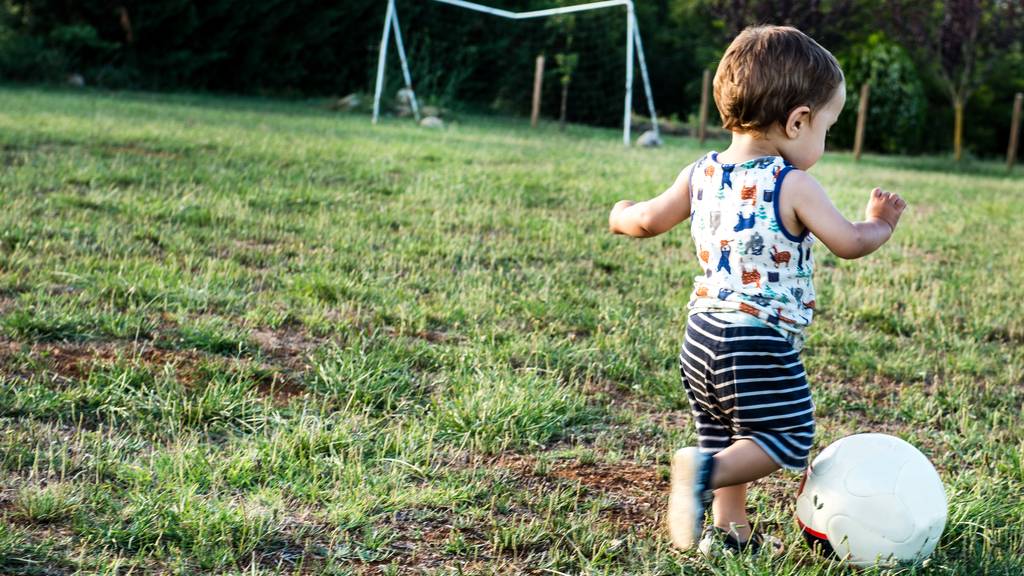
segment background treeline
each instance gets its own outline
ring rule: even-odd
[[[702,69],[713,66],[732,36],[746,25],[765,22],[794,24],[810,34],[839,57],[848,78],[848,110],[832,131],[831,143],[841,147],[852,145],[858,87],[864,80],[872,81],[866,148],[883,152],[937,152],[951,149],[956,95],[961,94],[965,147],[976,155],[996,155],[1005,152],[1013,93],[1024,90],[1024,53],[1020,23],[1023,0],[957,0],[922,2],[885,0],[635,0],[659,115],[688,119],[698,110]],[[87,84],[111,88],[178,89],[319,97],[371,91],[386,3],[382,0],[344,0],[338,4],[301,0],[5,0],[0,11],[0,77],[17,81],[63,81],[71,74],[80,74]],[[613,124],[620,122],[623,73],[624,9],[542,21],[516,23],[453,9],[427,0],[398,0],[398,10],[418,94],[424,101],[450,109],[468,108],[520,113],[527,111],[534,57],[543,51],[548,59],[544,111],[556,116],[563,82],[569,84],[569,121]],[[486,4],[516,10],[545,8],[578,0],[487,0]],[[389,60],[387,96],[390,103],[401,82],[394,50]],[[646,109],[638,76],[633,107],[642,114]]]

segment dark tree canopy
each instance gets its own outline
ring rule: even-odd
[[[726,45],[738,31],[749,24],[788,24],[800,28],[852,67],[857,82],[873,79],[887,83],[873,94],[895,98],[885,105],[873,99],[871,108],[897,119],[906,105],[914,110],[898,130],[867,142],[875,150],[922,152],[949,148],[943,139],[921,137],[919,117],[928,127],[954,125],[954,113],[949,104],[959,102],[965,142],[974,153],[999,154],[1005,147],[1012,93],[1024,90],[1021,17],[1023,0],[635,0],[658,113],[686,121],[697,113],[703,69],[715,67]],[[89,85],[113,88],[216,91],[285,96],[333,96],[372,91],[386,2],[379,0],[345,0],[340,3],[286,0],[10,0],[0,5],[0,76],[7,80],[63,82],[71,73],[81,74]],[[450,107],[518,114],[526,113],[533,57],[543,51],[551,64],[543,109],[555,118],[560,108],[560,84],[568,81],[568,121],[611,124],[621,121],[624,10],[606,20],[581,14],[570,27],[558,24],[512,27],[475,13],[456,14],[429,0],[397,0],[418,95]],[[484,0],[488,4],[520,11],[575,3],[583,0]],[[834,144],[842,145],[851,139],[852,122],[839,123]],[[637,76],[634,106],[640,114],[647,110]],[[388,97],[399,87],[397,68],[389,71]],[[908,52],[917,64],[917,71],[902,65]]]

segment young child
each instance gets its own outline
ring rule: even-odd
[[[711,152],[684,169],[664,193],[646,202],[619,201],[608,216],[611,232],[642,238],[661,234],[688,218],[702,274],[695,278],[680,363],[682,379],[696,424],[699,447],[679,448],[671,462],[671,490],[667,518],[671,541],[681,549],[691,548],[701,534],[706,508],[710,505],[714,524],[703,532],[699,549],[708,556],[724,549],[781,552],[780,540],[752,532],[745,509],[747,484],[780,468],[804,470],[814,435],[813,405],[799,353],[815,308],[811,248],[816,238],[840,258],[855,259],[875,251],[890,238],[906,205],[902,197],[876,188],[870,192],[864,221],[851,223],[836,209],[818,182],[806,172],[822,157],[827,131],[840,114],[845,102],[844,76],[833,55],[793,27],[761,26],[745,29],[726,50],[714,77],[714,99],[733,141],[723,153]]]

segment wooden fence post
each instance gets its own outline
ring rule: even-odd
[[[1018,143],[1020,122],[1022,103],[1024,99],[1024,93],[1018,93],[1015,95],[1011,120],[1010,135],[1007,154],[1007,171],[1012,170],[1016,157]]]
[[[860,99],[858,108],[858,112],[856,124],[854,148],[854,157],[855,161],[859,161],[861,154],[864,140],[864,136],[870,88],[870,84],[866,82],[862,86],[860,92]]]
[[[531,127],[534,128],[537,126],[540,112],[541,94],[543,80],[544,64],[544,55],[542,54],[537,56],[536,61],[531,118]]]
[[[699,141],[702,145],[706,138],[706,128],[708,108],[708,95],[711,82],[711,70],[705,69],[703,73],[702,88],[699,113],[699,122],[698,135]]]

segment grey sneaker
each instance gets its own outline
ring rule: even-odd
[[[687,550],[694,546],[704,521],[705,511],[712,501],[713,492],[710,488],[710,482],[714,461],[711,454],[701,453],[695,446],[676,450],[671,463],[671,484],[667,518],[668,527],[672,543],[680,549]]]
[[[710,559],[728,555],[747,553],[754,555],[768,554],[771,558],[781,555],[784,550],[784,546],[781,540],[773,536],[756,532],[752,533],[748,540],[741,542],[738,538],[736,532],[709,525],[704,531],[698,549],[704,556]]]

